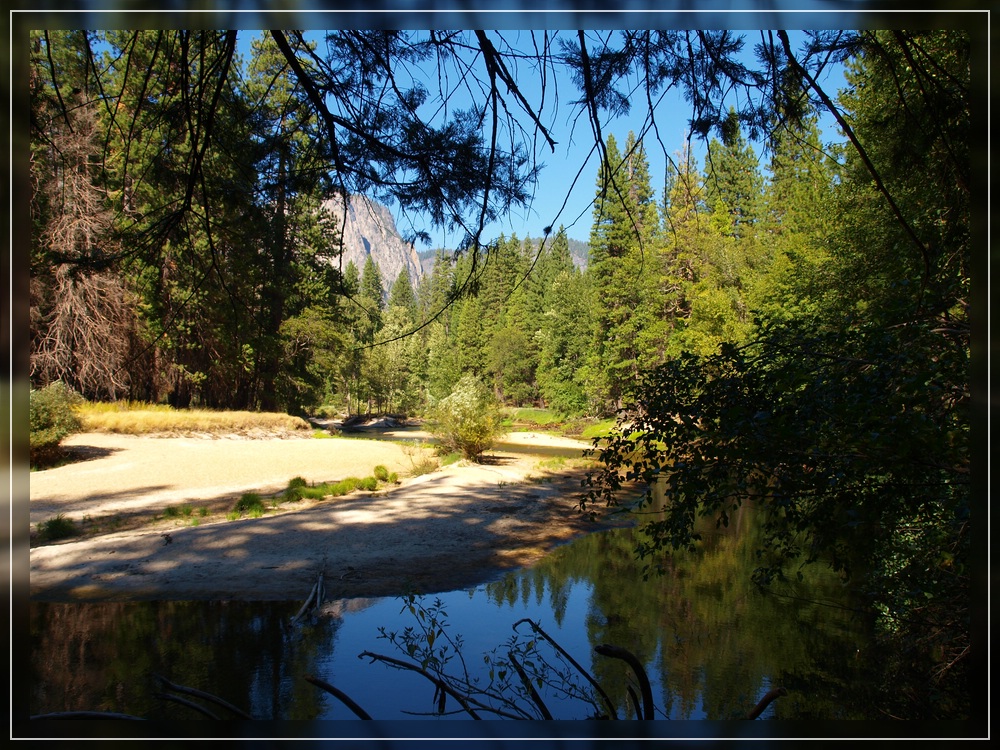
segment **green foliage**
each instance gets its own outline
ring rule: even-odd
[[[257,493],[250,492],[243,494],[233,507],[232,512],[238,515],[244,514],[251,515],[256,511],[264,512],[263,498]]]
[[[83,402],[82,397],[60,381],[56,381],[39,390],[31,389],[29,396],[29,440],[31,465],[36,465],[50,460],[58,453],[59,445],[64,438],[79,430],[81,426],[80,420],[75,411],[75,407]]]
[[[301,500],[304,495],[304,491],[308,486],[307,481],[301,477],[296,477],[291,479],[282,494],[282,500],[286,502],[295,502]]]
[[[378,465],[373,468],[373,473],[374,477],[380,481],[385,482],[389,480],[389,474],[388,469],[382,465]]]
[[[696,522],[704,516],[725,527],[744,502],[753,501],[764,516],[754,580],[764,585],[793,575],[792,567],[819,562],[830,566],[865,591],[888,633],[919,616],[952,624],[934,633],[942,649],[960,654],[964,637],[952,618],[967,610],[970,566],[969,423],[967,397],[956,385],[964,381],[968,358],[961,347],[947,346],[930,327],[890,330],[867,324],[840,331],[816,331],[800,324],[770,328],[758,341],[741,349],[729,346],[712,356],[686,355],[648,373],[599,454],[605,467],[591,477],[587,502],[617,501],[628,482],[646,487],[645,502],[662,495],[661,518],[646,525],[649,538],[638,548],[652,571],[662,569],[666,549],[696,549],[701,541]]]
[[[61,513],[56,516],[45,521],[40,522],[37,527],[37,539],[41,542],[49,542],[56,541],[74,536],[79,532],[73,520]]]
[[[481,460],[482,453],[490,448],[503,433],[501,424],[503,413],[496,399],[477,378],[467,373],[457,384],[451,394],[437,403],[432,412],[432,430],[446,450],[459,451],[468,459],[475,461]]]

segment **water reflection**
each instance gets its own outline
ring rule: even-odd
[[[511,625],[526,617],[534,620],[601,682],[623,718],[635,716],[627,691],[632,678],[624,663],[594,655],[593,647],[604,642],[628,648],[645,663],[653,685],[658,719],[728,719],[743,716],[770,687],[783,684],[790,692],[770,707],[764,718],[868,718],[874,701],[864,658],[869,641],[867,622],[851,610],[850,596],[833,574],[817,567],[807,569],[803,580],[764,594],[749,583],[756,529],[751,513],[738,514],[728,529],[703,528],[705,543],[698,552],[663,560],[667,575],[644,581],[633,551],[636,531],[625,529],[593,534],[560,548],[537,565],[472,590],[440,595],[450,633],[463,636],[463,654],[471,672],[484,669],[483,657],[515,635]],[[31,610],[32,662],[31,713],[99,709],[159,719],[197,719],[190,709],[155,697],[160,687],[153,675],[213,693],[261,719],[354,719],[347,708],[303,679],[311,673],[344,690],[376,719],[419,718],[433,711],[433,686],[423,678],[357,659],[362,650],[400,656],[378,630],[399,631],[415,622],[398,599],[330,603],[325,616],[303,626],[287,627],[300,604],[161,602],[86,604],[33,603]],[[588,706],[552,698],[550,706],[557,718],[587,718]]]

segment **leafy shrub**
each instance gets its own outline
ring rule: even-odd
[[[60,381],[56,381],[38,390],[32,389],[29,396],[30,458],[32,465],[46,462],[58,454],[59,445],[64,438],[81,429],[81,424],[74,408],[84,401],[80,395]]]
[[[389,477],[390,475],[387,468],[383,465],[376,465],[373,470],[373,474],[376,479],[380,481],[385,482],[389,481]]]
[[[465,374],[457,384],[451,394],[440,401],[432,410],[432,430],[447,451],[459,451],[468,459],[475,461],[481,460],[482,453],[492,447],[503,432],[501,407],[491,392],[480,381],[470,374]]]
[[[377,489],[378,484],[378,480],[374,476],[370,476],[363,479],[359,481],[358,487],[363,490],[369,491],[373,491]]]
[[[77,529],[73,520],[60,513],[56,516],[46,521],[38,523],[38,537],[39,541],[47,542],[67,538],[77,534]]]

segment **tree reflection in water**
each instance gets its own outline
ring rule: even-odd
[[[637,715],[627,687],[636,680],[624,661],[594,655],[594,648],[605,643],[628,649],[644,663],[652,683],[657,718],[718,720],[742,717],[771,687],[784,686],[789,692],[769,708],[762,718],[807,719],[878,719],[869,622],[852,608],[850,593],[830,571],[816,564],[803,569],[803,580],[779,584],[765,593],[750,584],[756,528],[752,508],[746,507],[722,530],[709,523],[701,530],[704,541],[696,551],[661,560],[664,574],[643,580],[643,565],[635,557],[636,529],[592,533],[558,549],[534,567],[513,573],[473,590],[439,594],[452,633],[464,635],[463,654],[473,676],[487,681],[485,655],[492,649],[503,656],[516,623],[526,617],[536,621],[597,680],[624,719]],[[262,719],[355,718],[304,677],[311,674],[340,688],[376,718],[415,718],[414,713],[434,712],[433,687],[422,678],[408,679],[383,665],[357,660],[362,650],[392,654],[392,646],[378,636],[378,628],[401,631],[415,621],[398,599],[327,603],[326,615],[294,629],[287,626],[301,603],[237,603],[161,602],[78,604],[32,603],[30,712],[105,710],[159,719],[197,719],[189,709],[157,699],[155,674],[214,694]],[[587,704],[562,701],[550,703],[557,718],[588,718]],[[532,635],[522,626],[518,638]]]

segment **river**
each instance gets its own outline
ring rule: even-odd
[[[589,683],[575,667],[568,666],[548,640],[534,636],[529,618],[600,683],[618,718],[635,718],[636,708],[628,687],[641,694],[626,663],[597,654],[594,647],[607,643],[627,649],[641,660],[650,679],[656,719],[719,720],[742,718],[769,689],[780,686],[788,692],[769,705],[761,719],[872,719],[881,685],[868,666],[872,643],[869,619],[858,610],[849,590],[823,566],[808,566],[802,579],[762,592],[750,582],[756,526],[752,509],[745,508],[726,529],[704,528],[705,542],[698,551],[664,560],[665,574],[644,580],[642,566],[633,553],[637,529],[625,528],[591,534],[559,548],[533,567],[510,573],[473,589],[408,600],[400,598],[327,602],[320,614],[290,625],[302,602],[274,603],[204,602],[31,603],[30,714],[84,710],[107,711],[165,720],[205,718],[195,709],[158,696],[164,686],[156,676],[221,697],[259,720],[357,719],[342,702],[305,679],[311,674],[342,690],[375,719],[465,720],[470,716],[450,697],[438,717],[434,685],[423,677],[358,655],[365,652],[407,660],[401,638],[409,627],[427,645],[421,627],[434,619],[435,647],[447,646],[445,672],[454,677],[467,672],[480,689],[503,671],[515,690],[520,683],[503,663],[513,648],[527,669],[544,663],[563,671],[564,677],[552,672],[540,686],[541,698],[556,719],[586,719],[612,710],[602,698],[591,703],[563,692],[589,692]],[[196,701],[223,718],[228,711]]]

